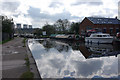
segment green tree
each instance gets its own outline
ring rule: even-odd
[[[2,16],[2,33],[3,31],[2,35],[2,39],[3,41],[6,40],[12,39],[14,36],[13,37],[14,33],[14,26],[13,19],[9,19],[5,16]]]
[[[52,25],[47,24],[43,26],[42,30],[45,31],[46,31],[47,35],[50,36],[51,34],[55,34],[56,32],[56,28]]]
[[[34,30],[34,35],[36,35],[36,37],[40,37],[42,34],[42,29],[36,28]]]
[[[9,19],[6,17],[2,16],[2,32],[11,34],[12,33],[14,32],[14,27],[13,24],[14,26],[13,19]]]
[[[63,34],[67,33],[69,29],[70,23],[67,19],[63,19],[62,21],[62,19],[58,19],[54,25],[55,26],[57,31],[59,32],[57,33],[63,33]]]
[[[70,30],[69,28],[70,33],[80,34],[79,33],[79,28],[80,22],[74,23],[74,21],[71,25]]]

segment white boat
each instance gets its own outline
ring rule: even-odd
[[[112,43],[113,41],[113,37],[109,35],[111,34],[100,33],[93,33],[95,34],[91,34],[90,37],[86,37],[85,40],[85,42],[94,43]]]

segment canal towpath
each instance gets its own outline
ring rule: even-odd
[[[26,43],[26,47],[25,47],[23,42],[22,44],[22,42],[24,38],[17,37],[12,40],[6,43],[2,44],[2,78],[20,78],[21,75],[28,70],[28,69],[25,63],[26,62],[25,60],[26,56],[28,56],[30,64],[30,71],[34,73],[34,78],[40,78],[39,71],[38,73],[37,67],[33,58],[31,52],[30,52],[28,47]]]

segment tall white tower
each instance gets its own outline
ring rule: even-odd
[[[30,30],[32,27],[32,25],[29,25]]]
[[[28,25],[27,24],[23,24],[23,28],[26,29]]]
[[[17,29],[21,29],[21,24],[19,23],[16,24],[17,28]]]

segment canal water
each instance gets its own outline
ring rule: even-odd
[[[48,38],[49,39],[44,39],[36,40],[32,39],[28,40],[28,45],[32,53],[37,65],[39,71],[42,78],[114,78],[118,77],[118,57],[120,53],[120,45],[114,44],[90,44],[77,41],[63,41],[50,39]]]

